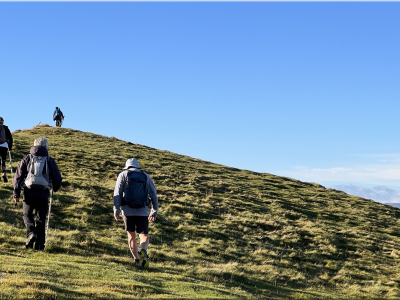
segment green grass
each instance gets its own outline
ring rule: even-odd
[[[28,153],[35,137],[46,136],[50,142],[49,152],[59,165],[64,179],[61,190],[55,194],[52,208],[51,228],[45,254],[25,249],[25,229],[22,219],[22,208],[12,206],[12,184],[0,184],[0,299],[13,298],[70,298],[79,299],[180,298],[319,299],[400,299],[400,247],[400,210],[315,184],[277,176],[232,168],[116,139],[69,129],[62,129],[44,126],[29,130],[14,132],[13,168]],[[135,266],[129,251],[122,222],[115,222],[112,213],[112,196],[115,180],[129,157],[135,157],[156,184],[160,203],[158,220],[150,225],[150,245],[148,251],[152,263],[148,271]]]

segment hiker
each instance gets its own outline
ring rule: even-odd
[[[11,133],[8,127],[4,125],[4,120],[1,116],[0,119],[0,151],[1,163],[3,175],[2,177],[4,182],[8,182],[7,176],[6,173],[6,167],[7,151],[11,151],[12,150],[13,142],[13,138]]]
[[[19,202],[22,187],[24,189],[23,212],[23,218],[27,231],[27,236],[26,249],[32,248],[35,243],[35,250],[44,250],[45,244],[45,224],[47,213],[49,208],[48,201],[50,190],[57,192],[61,186],[62,178],[58,167],[53,158],[48,155],[48,140],[44,137],[40,137],[34,140],[34,145],[30,150],[30,154],[25,156],[20,163],[16,172],[14,179],[14,199],[15,203]],[[34,209],[36,216],[36,227],[33,214]]]
[[[57,127],[61,127],[63,119],[64,119],[64,116],[60,108],[58,107],[56,107],[54,112],[53,115],[53,121],[55,121]]]
[[[155,186],[149,175],[142,171],[136,158],[127,159],[125,166],[117,179],[114,191],[114,217],[117,222],[120,217],[120,207],[122,210],[122,215],[125,225],[125,230],[128,236],[128,245],[135,260],[135,263],[145,268],[149,268],[149,259],[147,253],[147,248],[149,244],[149,238],[148,234],[149,228],[149,221],[153,223],[156,219],[158,207],[158,200]],[[136,233],[139,233],[141,250],[139,252],[136,240]],[[152,209],[149,215],[149,195],[151,199]]]

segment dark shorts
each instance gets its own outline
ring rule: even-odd
[[[148,234],[149,221],[147,216],[124,216],[123,214],[123,218],[125,225],[125,231],[141,233]]]

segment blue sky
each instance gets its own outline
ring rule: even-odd
[[[97,133],[234,167],[286,176],[352,191],[360,187],[371,190],[371,198],[384,202],[400,202],[400,154],[398,136],[400,54],[400,3],[292,3],[288,2],[222,3],[125,3],[14,3],[0,2],[0,113],[11,130],[31,128],[40,122],[51,124],[54,107],[59,105],[65,114],[65,127]],[[375,186],[391,189],[386,196],[377,196]]]

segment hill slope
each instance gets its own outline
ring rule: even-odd
[[[115,139],[74,130],[48,127],[15,132],[14,169],[38,136],[46,136],[50,142],[49,153],[58,163],[64,179],[60,192],[55,195],[52,210],[50,232],[45,254],[24,249],[25,229],[22,219],[22,208],[12,206],[12,185],[0,182],[0,298],[116,298],[120,299],[136,297],[149,298],[264,298],[274,297],[302,299],[399,298],[400,210],[318,185],[272,175],[236,169]],[[160,203],[160,212],[157,221],[150,227],[151,243],[149,249],[151,267],[148,272],[134,266],[128,248],[122,222],[114,222],[112,214],[112,193],[116,178],[126,159],[135,156],[146,172],[150,174],[157,187]]]

